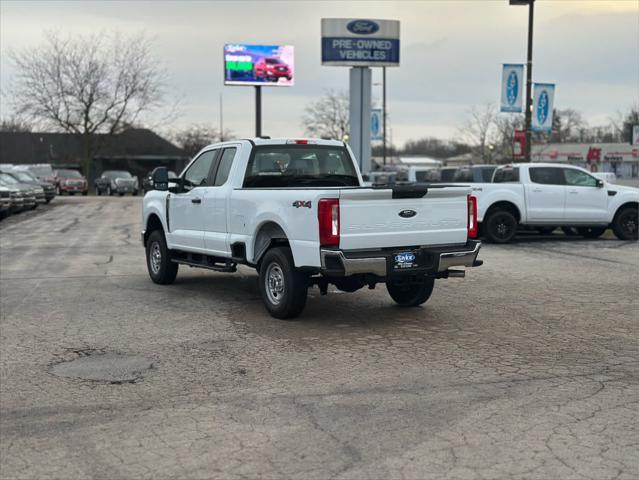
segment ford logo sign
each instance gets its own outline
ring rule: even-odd
[[[347,30],[354,34],[363,35],[367,35],[375,33],[379,30],[379,25],[375,22],[368,20],[355,20],[347,23]]]
[[[398,215],[403,218],[409,218],[414,217],[417,213],[416,211],[408,209],[407,209],[399,212]]]
[[[546,90],[542,90],[537,105],[537,119],[539,124],[542,125],[546,122],[549,112],[549,98]]]
[[[519,88],[517,75],[515,71],[511,71],[508,77],[507,82],[507,100],[509,105],[513,106],[518,98],[518,92]]]

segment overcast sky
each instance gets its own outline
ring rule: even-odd
[[[125,33],[144,31],[154,38],[155,55],[168,71],[176,95],[183,96],[182,115],[175,126],[197,123],[218,124],[219,94],[224,93],[224,124],[239,136],[251,136],[254,131],[253,88],[222,86],[222,45],[231,42],[295,45],[296,75],[294,88],[263,88],[263,133],[275,136],[302,136],[300,121],[305,105],[321,96],[325,89],[348,90],[348,67],[321,67],[320,50],[320,18],[327,17],[396,19],[401,22],[401,67],[387,69],[389,115],[394,143],[427,136],[454,137],[470,106],[499,100],[501,63],[525,63],[526,47],[527,7],[508,6],[508,0],[472,0],[368,2],[360,1],[256,1],[215,2],[211,1],[99,2],[20,2],[0,1],[0,80],[3,93],[1,115],[7,116],[6,90],[13,73],[5,52],[42,42],[42,31],[52,29],[73,34],[118,30]],[[537,0],[535,10],[534,81],[557,83],[555,107],[579,109],[590,124],[603,124],[618,111],[624,111],[639,100],[639,0]],[[374,69],[373,82],[381,81],[381,69]],[[381,87],[373,86],[373,95],[381,99]]]

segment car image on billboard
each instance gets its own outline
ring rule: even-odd
[[[224,47],[224,85],[249,85],[272,86],[294,86],[294,46],[227,44]]]

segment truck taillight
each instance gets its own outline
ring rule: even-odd
[[[477,200],[475,196],[469,195],[468,198],[468,238],[476,238],[478,234],[477,213]]]
[[[340,238],[339,211],[339,199],[320,199],[318,203],[318,214],[319,232],[320,246],[338,247]]]

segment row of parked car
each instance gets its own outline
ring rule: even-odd
[[[24,165],[2,164],[0,168],[0,219],[4,218],[9,215],[36,208],[39,204],[48,203],[57,195],[89,195],[89,183],[84,175],[77,170],[64,168],[54,169],[51,164],[40,164]],[[127,194],[138,195],[141,191],[145,193],[152,188],[151,172],[144,176],[141,186],[137,177],[127,171],[121,170],[105,170],[94,180],[94,187],[97,195],[123,195]],[[169,178],[176,178],[175,172],[169,172]]]
[[[56,189],[53,183],[40,178],[27,168],[9,165],[0,166],[0,220],[11,214],[19,213],[25,210],[31,210],[36,208],[40,204],[49,203],[56,195]]]

